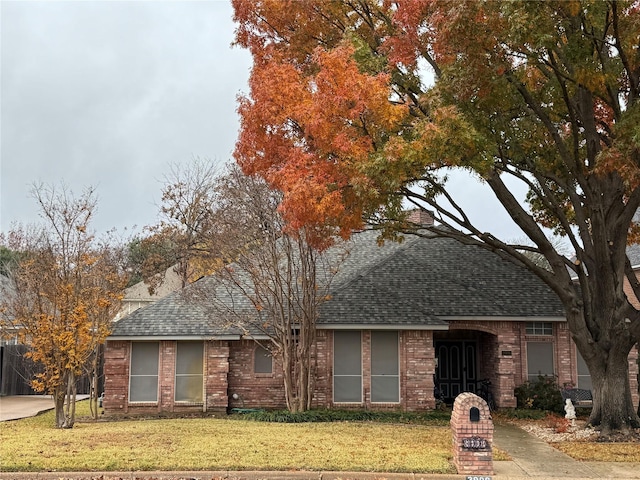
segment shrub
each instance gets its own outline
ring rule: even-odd
[[[546,425],[550,428],[556,433],[565,433],[568,431],[571,424],[570,420],[564,417],[554,414],[548,414],[544,420]]]
[[[515,394],[517,401],[518,408],[523,409],[528,409],[543,410],[558,413],[564,413],[564,404],[559,387],[553,377],[549,377],[539,376],[537,380],[533,382],[527,382],[515,388]]]
[[[436,410],[425,412],[411,412],[391,411],[377,412],[366,410],[327,410],[312,410],[296,413],[281,410],[275,411],[260,410],[250,411],[241,411],[243,418],[256,421],[282,423],[338,422],[343,421],[372,421],[386,423],[412,423],[434,425],[446,425],[450,420],[450,412]]]
[[[543,410],[536,410],[529,408],[518,408],[516,409],[501,409],[497,415],[510,419],[527,420],[541,420],[549,413]]]

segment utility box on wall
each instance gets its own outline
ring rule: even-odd
[[[493,475],[492,449],[494,428],[489,408],[485,400],[469,391],[456,396],[451,417],[451,423],[453,442],[453,462],[459,474],[472,475]]]

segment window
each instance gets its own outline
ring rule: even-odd
[[[181,402],[203,403],[203,353],[204,351],[203,342],[188,342],[177,342],[176,365],[175,392],[175,402]]]
[[[371,338],[371,402],[399,402],[399,361],[398,332],[392,331],[372,331]]]
[[[262,346],[261,345],[257,345],[254,352],[254,373],[259,374],[271,374],[273,371],[273,367],[272,356],[271,352]]]
[[[528,379],[531,383],[537,381],[539,376],[554,376],[553,355],[553,344],[550,342],[527,342],[527,353]]]
[[[155,342],[132,342],[130,374],[129,402],[157,402],[158,388],[159,343]]]
[[[553,328],[551,322],[527,322],[526,327],[526,335],[538,335],[549,336],[553,335]]]
[[[18,345],[18,340],[17,335],[7,338],[0,337],[0,346]]]
[[[359,331],[334,331],[334,379],[333,386],[334,402],[345,402],[358,403],[362,401],[362,367],[361,334]]]
[[[586,364],[580,352],[576,348],[577,358],[577,388],[589,390],[593,390],[592,383],[590,373]]]

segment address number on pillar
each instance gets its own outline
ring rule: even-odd
[[[466,476],[466,479],[464,480],[491,480],[491,477],[489,476]]]
[[[479,437],[472,437],[468,438],[462,438],[462,448],[470,450],[483,450],[488,448],[488,443],[486,439]],[[483,480],[485,477],[476,477],[479,479]],[[477,478],[475,477],[467,477],[470,478]]]

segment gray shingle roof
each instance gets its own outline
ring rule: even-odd
[[[348,247],[349,252],[332,283],[331,299],[322,305],[319,326],[327,328],[345,326],[439,328],[445,328],[449,324],[444,320],[459,317],[487,317],[498,319],[564,317],[563,307],[555,294],[531,272],[479,247],[463,245],[453,239],[408,237],[402,243],[388,242],[379,247],[376,232],[362,232],[354,235]],[[179,293],[174,293],[125,317],[115,325],[112,336],[156,336],[165,337],[240,334],[238,330],[214,327],[205,308],[188,301]],[[342,255],[345,247],[338,247],[328,253],[333,256]],[[205,286],[212,280],[204,279]]]
[[[345,313],[356,318],[362,318],[361,309],[385,306],[387,301],[402,303],[402,308],[416,309],[410,322],[421,321],[414,316],[420,311],[435,317],[564,317],[564,310],[557,296],[533,273],[497,255],[479,247],[464,245],[452,239],[440,238],[414,238],[406,238],[404,243],[379,260],[377,264],[361,269],[360,273],[345,282],[336,285],[334,297],[348,306]],[[326,306],[331,315],[323,316],[322,323],[340,322],[332,313],[346,310],[344,305],[340,311],[329,302]],[[368,323],[388,323],[388,316],[380,314],[380,318],[374,315]],[[376,258],[374,245],[368,244],[372,258]]]

